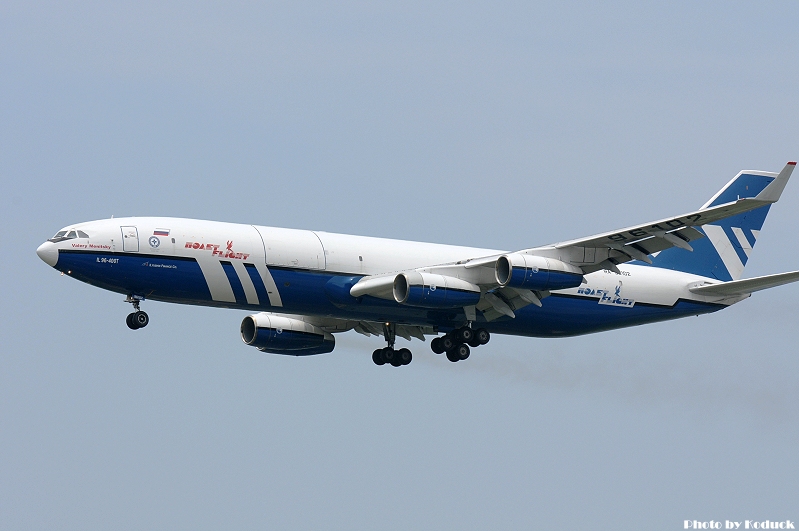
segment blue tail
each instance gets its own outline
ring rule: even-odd
[[[676,247],[667,249],[651,258],[654,266],[715,278],[721,281],[736,280],[740,278],[761,230],[771,205],[768,205],[698,228],[706,237],[691,242],[692,252]],[[742,171],[704,205],[703,209],[734,201],[740,198],[748,198],[756,196],[777,177],[776,173],[757,171]]]

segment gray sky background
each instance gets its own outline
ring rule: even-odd
[[[509,249],[554,242],[688,211],[699,206],[741,169],[778,170],[799,156],[797,137],[799,60],[797,3],[678,2],[659,7],[634,3],[347,3],[46,3],[5,1],[0,6],[0,212],[4,226],[0,267],[0,526],[4,529],[558,529],[562,528],[681,529],[683,519],[799,519],[799,359],[796,343],[799,285],[772,289],[714,315],[571,339],[547,340],[496,337],[464,363],[452,364],[415,340],[413,365],[400,369],[373,366],[370,357],[379,340],[339,334],[335,353],[306,359],[266,355],[242,345],[237,331],[244,312],[145,303],[153,322],[136,334],[126,329],[123,298],[60,276],[35,256],[36,246],[66,224],[116,215],[170,215]],[[798,269],[799,183],[792,182],[769,217],[745,277]]]

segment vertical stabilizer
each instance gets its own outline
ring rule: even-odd
[[[712,224],[703,225],[699,230],[707,237],[690,242],[694,252],[676,247],[665,250],[652,258],[653,266],[676,270],[714,278],[723,281],[738,280],[742,275],[746,264],[752,252],[771,205],[767,205]],[[731,202],[744,198],[752,198],[761,194],[759,199],[777,202],[795,166],[796,162],[789,162],[779,174],[760,171],[742,171],[704,205],[703,209]]]

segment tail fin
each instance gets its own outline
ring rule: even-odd
[[[693,252],[676,247],[668,249],[651,258],[654,266],[696,274],[724,281],[737,280],[741,278],[744,268],[756,242],[770,208],[771,204],[710,224],[704,225],[700,229],[706,237],[692,242]],[[777,178],[781,183],[776,191],[777,199],[795,166],[796,162],[789,162],[780,174],[760,171],[742,171],[704,205],[702,209],[736,201],[737,199],[755,197]]]

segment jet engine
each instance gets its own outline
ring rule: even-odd
[[[480,299],[481,294],[479,286],[454,277],[413,271],[400,273],[395,277],[393,285],[393,295],[396,302],[412,306],[437,309],[458,308],[477,304]]]
[[[579,286],[583,280],[582,270],[568,263],[555,259],[518,253],[501,256],[496,262],[495,271],[496,281],[503,287],[517,288],[531,290],[555,290],[566,289]]]
[[[255,347],[264,352],[298,356],[328,353],[335,348],[335,339],[332,335],[309,323],[298,319],[266,313],[258,313],[244,318],[241,324],[241,337],[245,344]]]

